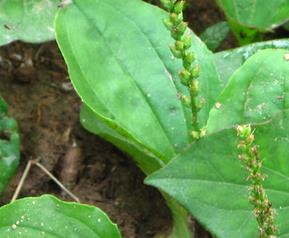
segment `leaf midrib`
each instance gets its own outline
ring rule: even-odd
[[[136,87],[140,90],[141,94],[146,102],[150,105],[150,103],[148,103],[148,99],[147,99],[145,94],[144,93],[140,88],[140,87],[136,81],[135,80],[134,81],[132,76],[126,68],[115,55],[113,52],[113,51],[109,44],[106,43],[106,41],[104,41],[108,48],[111,52],[112,56],[114,57],[116,61],[119,65],[125,74],[126,73],[131,82],[133,82]],[[150,109],[152,112],[153,117],[154,115],[155,120],[162,130],[162,131],[169,143],[171,149],[175,156],[175,153],[176,155],[175,149],[165,129],[164,130],[164,126],[158,118],[157,114],[156,114],[154,109],[151,106]],[[75,5],[79,10],[85,17],[96,29],[102,38],[105,39],[104,35],[102,33],[94,23],[91,23],[91,21],[90,17],[85,14],[85,13],[79,5],[75,2]],[[168,162],[170,158],[166,158],[164,155],[164,157]]]

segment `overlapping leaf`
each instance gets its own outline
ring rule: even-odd
[[[256,123],[256,142],[260,147],[261,156],[264,160],[264,171],[268,176],[265,185],[269,193],[269,196],[278,212],[278,223],[280,231],[280,237],[289,237],[289,231],[287,222],[289,218],[288,208],[289,188],[286,182],[289,178],[288,160],[289,130],[288,94],[289,70],[286,50],[278,50],[268,49],[260,51],[247,60],[241,68],[235,72],[220,98],[220,103],[217,108],[212,109],[208,123],[210,135],[196,143],[186,152],[179,155],[177,159],[148,179],[147,183],[162,189],[181,203],[199,220],[220,238],[238,238],[245,237],[252,238],[257,236],[257,225],[251,212],[252,208],[247,200],[247,185],[245,169],[241,168],[238,158],[237,145],[237,139],[235,129],[222,129],[226,128],[233,128],[235,124]],[[222,111],[220,115],[218,110]]]
[[[76,238],[121,238],[121,236],[116,225],[112,223],[105,213],[96,207],[74,203],[63,202],[52,196],[46,195],[45,196],[32,198],[27,198],[21,199],[0,208],[0,236],[3,237],[17,238],[21,237],[32,238],[46,237],[53,238],[63,237]]]
[[[228,128],[238,124],[251,123],[259,123],[270,119],[272,115],[281,110],[289,108],[289,69],[288,50],[274,49],[267,49],[258,52],[246,61],[232,76],[227,86],[217,100],[216,106],[211,110],[208,122],[208,132],[212,132],[224,128]]]
[[[161,166],[169,161],[177,152],[182,150],[191,140],[189,135],[191,120],[190,112],[181,103],[177,96],[178,91],[186,94],[186,89],[179,82],[177,77],[178,71],[181,67],[180,63],[169,53],[168,46],[172,41],[167,31],[162,24],[162,20],[166,17],[166,13],[155,7],[138,0],[132,1],[126,0],[122,1],[112,0],[101,1],[97,0],[81,1],[75,0],[73,4],[60,12],[56,21],[57,41],[68,65],[70,75],[77,91],[84,102],[94,113],[93,118],[84,118],[84,120],[99,120],[133,145],[139,145],[147,151],[160,159],[156,162]],[[197,37],[193,37],[193,49],[196,53],[202,69],[201,80],[201,95],[208,101],[201,114],[201,121],[204,126],[208,117],[208,113],[221,89],[220,81],[214,65],[213,55]]]
[[[57,10],[57,4],[59,4],[59,0],[29,0],[31,1],[23,0],[0,0],[0,46],[11,42],[17,40],[21,40],[27,42],[31,42],[36,43],[50,40],[54,39],[54,34],[53,23]]]
[[[215,54],[214,55],[217,69],[221,79],[224,83],[224,87],[226,85],[229,79],[232,75],[247,59],[260,50],[265,49],[285,49],[289,50],[289,39],[282,39],[280,40],[267,41],[263,42],[255,43],[235,49],[219,52]]]
[[[17,168],[18,166],[20,154],[20,146],[18,130],[16,121],[12,118],[8,117],[7,112],[7,106],[3,99],[0,96],[0,193],[2,193],[5,187]]]
[[[240,25],[245,26],[249,28],[255,28],[261,31],[267,31],[285,22],[289,19],[289,0],[235,0],[217,0],[217,2],[224,11],[227,17]]]
[[[257,237],[258,231],[256,222],[252,212],[252,207],[248,200],[248,182],[245,168],[242,168],[238,159],[237,142],[236,133],[235,129],[227,129],[211,135],[202,140],[192,145],[190,149],[173,161],[168,166],[154,174],[145,181],[149,184],[156,186],[176,199],[182,204],[200,221],[211,231],[220,238],[253,238]],[[282,238],[289,237],[289,225],[288,227],[289,214],[288,210],[289,204],[289,190],[288,181],[289,177],[288,158],[289,134],[289,115],[288,111],[283,111],[267,123],[256,127],[256,142],[259,146],[260,155],[264,160],[264,173],[268,175],[265,184],[269,197],[277,211],[277,221],[279,232],[278,237]]]

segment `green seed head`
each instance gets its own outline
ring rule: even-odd
[[[182,51],[184,48],[184,43],[182,41],[178,41],[178,39],[175,43],[175,46],[176,50]]]
[[[243,139],[247,139],[252,133],[251,125],[244,125],[240,126],[241,125],[237,126],[237,132],[238,136],[239,136]]]
[[[184,36],[183,40],[185,48],[185,49],[189,49],[191,47],[192,41],[192,36],[193,35],[189,34],[185,36]]]
[[[200,65],[198,64],[196,64],[191,71],[192,77],[194,78],[198,78],[200,74]]]
[[[176,25],[180,24],[183,20],[183,16],[182,13],[178,14],[177,14],[173,12],[174,13],[170,13],[170,18],[169,18],[172,23],[172,24]]]
[[[192,95],[196,96],[197,94],[198,96],[199,88],[199,81],[197,79],[193,79],[191,83],[190,88]]]
[[[189,71],[185,69],[181,69],[183,70],[180,70],[179,75],[181,82],[183,85],[187,86],[189,85],[189,81],[190,77],[191,76]]]
[[[174,57],[178,58],[182,58],[182,52],[176,49],[175,45],[171,45],[170,48],[171,51],[174,56]]]
[[[195,60],[195,54],[192,52],[187,52],[187,50],[184,54],[184,62],[185,60],[188,64],[192,64]]]
[[[190,99],[186,96],[179,93],[177,95],[179,99],[180,99],[184,106],[185,105],[186,107],[190,107],[191,105],[191,103]]]
[[[164,19],[163,22],[166,28],[171,31],[173,29],[173,25],[171,21],[169,20],[171,19]]]
[[[177,29],[177,31],[179,35],[183,35],[186,30],[187,30],[188,24],[185,22],[180,22],[182,23],[178,24]]]

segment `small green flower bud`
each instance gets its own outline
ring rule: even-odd
[[[192,43],[192,36],[193,35],[189,34],[185,36],[184,36],[183,40],[185,48],[186,49],[190,48]]]
[[[190,73],[188,70],[184,69],[180,70],[179,74],[180,80],[183,85],[187,86],[189,85]]]
[[[198,95],[199,89],[199,81],[195,79],[193,79],[190,86],[190,90],[193,96],[194,94],[194,96]]]
[[[246,125],[240,126],[240,125],[236,127],[237,131],[238,136],[239,136],[244,139],[246,139],[251,135],[252,131],[252,130],[250,125]]]
[[[192,77],[194,78],[198,78],[200,74],[200,68],[199,64],[196,64],[191,71]]]
[[[199,140],[200,138],[200,133],[197,131],[192,131],[191,134],[194,139]]]
[[[188,24],[186,22],[182,22],[175,28],[177,28],[177,32],[179,35],[183,35],[186,30],[187,30]]]
[[[176,25],[180,24],[183,20],[183,16],[180,12],[180,14],[172,13],[170,15],[170,21],[175,25]]]
[[[171,31],[173,29],[173,25],[171,21],[169,20],[171,19],[164,19],[163,22],[167,29]]]
[[[184,45],[182,41],[178,41],[178,39],[175,43],[175,47],[178,51],[182,51],[184,47]]]
[[[195,59],[195,54],[193,52],[189,52],[187,50],[184,54],[184,61],[188,62],[187,63],[191,65],[194,61]]]
[[[190,108],[191,107],[191,103],[190,99],[186,96],[178,93],[177,95],[178,97],[185,106]]]
[[[206,104],[206,100],[202,97],[201,98],[197,100],[196,105],[198,111],[200,111],[202,107]]]
[[[182,58],[182,54],[181,51],[177,50],[175,46],[173,45],[171,45],[170,48],[171,51],[174,56],[174,57],[178,58]]]
[[[177,28],[173,28],[171,31],[171,37],[176,40],[181,40],[181,36],[178,32]]]
[[[249,144],[253,143],[255,139],[255,137],[252,133],[246,138],[246,142]]]
[[[185,4],[186,3],[182,0],[180,1],[179,1],[175,3],[173,11],[178,14],[182,13],[184,9]]]
[[[172,23],[176,23],[177,19],[178,19],[178,15],[176,13],[172,12],[172,14],[171,12],[169,18]]]

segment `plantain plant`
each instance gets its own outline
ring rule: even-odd
[[[254,237],[258,232],[257,225],[251,213],[250,205],[246,198],[247,185],[244,174],[237,160],[236,135],[230,133],[236,125],[245,123],[260,124],[265,123],[285,108],[281,106],[272,109],[266,86],[272,88],[271,81],[284,85],[288,68],[286,59],[287,50],[280,49],[257,51],[261,48],[288,48],[288,41],[278,42],[269,42],[215,55],[207,49],[195,34],[185,27],[180,10],[180,2],[173,1],[166,8],[171,11],[169,18],[166,12],[140,1],[92,0],[85,2],[74,0],[73,4],[61,10],[56,20],[57,41],[67,63],[72,81],[84,104],[81,114],[81,121],[86,128],[112,142],[132,156],[144,172],[148,175],[157,170],[146,182],[159,188],[164,192],[177,200],[211,231],[220,237]],[[186,225],[186,214],[170,203],[175,224],[171,237],[192,237]],[[192,85],[185,80],[198,80],[198,98],[203,105],[198,112],[198,129],[207,128],[207,136],[201,138],[196,132],[194,124],[195,117],[193,109],[196,105],[190,91]],[[173,41],[161,23],[165,19],[171,19],[165,22],[176,42],[171,48],[172,54],[166,49]],[[197,68],[187,64],[187,60],[199,67],[201,73],[197,76],[191,72]],[[265,136],[260,128],[261,137],[267,144],[272,136]],[[273,100],[278,97],[282,99],[283,91],[274,92]],[[261,110],[263,103],[270,106],[266,113]],[[186,43],[189,34],[193,35],[191,45]],[[248,115],[244,112],[244,104],[250,108]],[[230,185],[236,179],[241,186]],[[245,228],[240,232],[235,228],[241,225]],[[248,84],[251,97],[247,98]],[[281,231],[285,226],[278,221]],[[274,60],[276,68],[269,64]],[[258,95],[261,85],[265,87]],[[256,85],[256,93],[252,85]],[[217,178],[227,182],[222,183]],[[232,171],[229,167],[234,164]],[[190,73],[185,72],[182,67]]]
[[[72,83],[83,102],[80,118],[85,128],[111,142],[130,155],[148,177],[145,182],[160,189],[172,213],[174,225],[170,234],[165,237],[174,238],[188,238],[193,236],[187,222],[188,212],[216,236],[222,238],[257,237],[272,238],[277,231],[273,222],[274,208],[276,211],[276,225],[278,229],[278,237],[284,238],[289,236],[287,222],[289,215],[287,211],[289,188],[286,184],[289,176],[287,161],[289,137],[288,91],[289,83],[289,40],[263,42],[232,50],[213,54],[199,38],[189,29],[184,21],[182,13],[184,2],[171,0],[162,1],[168,12],[139,0],[75,0],[60,9],[55,21],[56,40],[67,64]],[[62,202],[51,196],[37,198],[26,198],[0,208],[0,232],[3,236],[18,237],[25,233],[27,237],[37,237],[41,235],[77,237],[120,237],[119,231],[101,211],[96,208],[83,205]],[[264,223],[255,220],[252,211],[258,204],[248,200],[247,190],[251,186],[246,174],[237,158],[240,153],[240,141],[236,134],[236,128],[243,128],[249,124],[255,128],[254,148],[258,148],[258,154],[264,163],[258,167],[257,173],[268,175],[265,181],[261,181],[263,198],[267,203],[265,218],[272,219],[271,233],[261,234]],[[241,153],[249,152],[251,143]],[[245,139],[240,130],[238,135]],[[167,48],[171,44],[171,53]]]

